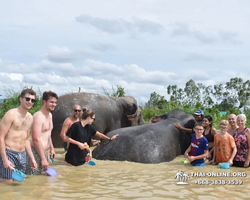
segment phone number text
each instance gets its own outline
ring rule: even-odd
[[[195,184],[200,185],[242,185],[243,183],[243,181],[241,180],[198,180],[194,181]]]

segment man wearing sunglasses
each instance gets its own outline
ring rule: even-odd
[[[55,151],[52,143],[51,136],[51,132],[53,128],[52,115],[51,113],[55,108],[57,104],[57,100],[58,98],[57,94],[51,91],[46,91],[43,93],[42,102],[42,108],[33,115],[33,122],[31,131],[32,133],[32,151],[36,160],[37,164],[38,165],[36,170],[29,170],[29,166],[26,170],[26,174],[33,175],[37,175],[41,174],[43,170],[47,170],[47,169],[49,165],[49,155],[53,158],[52,161],[55,157]]]
[[[62,130],[61,131],[60,136],[64,142],[66,142],[65,137],[66,134],[68,130],[71,126],[74,123],[80,121],[81,115],[81,107],[80,105],[76,105],[72,108],[72,112],[71,116],[67,117],[64,122],[62,126]],[[100,140],[95,140],[91,139],[91,143],[94,145],[96,145],[100,143]],[[66,145],[64,147],[66,151],[67,151],[69,144],[70,143],[65,143]]]
[[[66,118],[62,126],[62,130],[61,131],[60,136],[64,142],[66,142],[65,140],[65,136],[68,130],[71,126],[74,123],[80,121],[81,109],[82,108],[78,105],[75,105],[72,110],[72,115]],[[68,143],[64,143],[67,144],[64,147],[66,151],[67,151],[69,143],[68,145]]]
[[[27,110],[31,109],[35,102],[36,94],[32,89],[24,89],[21,93],[19,100],[20,100],[20,106],[16,108],[8,110],[2,119],[0,127],[0,177],[2,182],[8,183],[12,183],[12,178],[13,168],[25,173],[26,163],[26,151],[30,161],[29,165],[32,169],[36,169],[37,165],[33,153],[32,153],[29,139],[31,127],[33,121],[33,117]]]

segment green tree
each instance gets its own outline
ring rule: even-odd
[[[170,95],[170,101],[175,102],[181,104],[185,101],[185,94],[182,88],[178,88],[178,86],[176,85],[168,85],[167,90],[167,94]]]
[[[200,101],[200,90],[199,88],[191,78],[186,84],[186,85],[184,89],[184,91],[186,94],[187,99],[186,99],[185,103],[190,105],[192,108],[196,103],[196,101]]]
[[[118,85],[116,85],[116,89],[112,84],[112,92],[108,92],[107,89],[106,90],[103,86],[102,89],[105,95],[109,96],[118,97],[124,97],[125,95],[125,91],[123,87]]]
[[[213,92],[213,89],[211,85],[210,85],[206,87],[205,88],[203,94],[204,94],[203,99],[203,106],[206,107],[211,107],[214,103],[214,102],[211,96],[212,96]]]
[[[145,107],[155,107],[161,109],[163,108],[164,104],[168,103],[166,102],[168,101],[164,98],[165,97],[158,94],[155,92],[154,92],[150,94],[150,100],[149,98],[148,102],[145,103]]]
[[[248,107],[246,106],[248,106],[250,102],[249,103],[250,95],[250,80],[246,80],[248,81],[244,82],[242,87],[238,92],[239,100],[239,104],[240,102],[239,108],[244,108],[244,109]]]

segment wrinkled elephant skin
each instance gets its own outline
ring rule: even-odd
[[[168,114],[166,119],[159,122],[150,124],[132,127],[123,128],[112,131],[107,134],[110,137],[116,134],[120,135],[113,141],[104,141],[100,146],[96,147],[93,151],[93,156],[95,159],[106,160],[129,161],[143,163],[158,163],[165,162],[173,160],[177,156],[183,154],[190,144],[191,140],[191,134],[179,131],[174,125],[175,122],[187,128],[193,128],[194,122],[195,124],[195,119],[192,114],[188,114],[180,110],[173,110]]]
[[[140,109],[138,108],[136,100],[132,97],[111,97],[98,94],[86,93],[73,93],[60,96],[57,102],[57,106],[53,112],[53,121],[52,140],[55,147],[63,147],[63,142],[60,137],[60,133],[64,120],[71,115],[71,113],[73,106],[78,104],[83,108],[91,109],[95,114],[95,121],[93,125],[97,131],[105,134],[111,131],[119,128],[140,125],[145,123],[142,117]]]

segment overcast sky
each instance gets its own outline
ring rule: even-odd
[[[80,86],[82,92],[103,93],[103,87],[110,91],[112,87],[118,85],[124,87],[127,95],[134,96],[140,105],[148,100],[152,91],[166,97],[168,85],[177,85],[182,88],[188,80],[192,79],[197,83],[203,83],[209,85],[226,82],[235,77],[241,77],[245,82],[250,76],[250,0],[211,0],[207,1],[193,0],[94,0],[62,0],[58,1],[52,0],[35,1],[29,0],[0,0],[0,96],[5,97],[5,89],[10,88],[19,93],[23,85],[31,86],[35,89],[56,91],[59,95],[71,92],[77,92]]]

